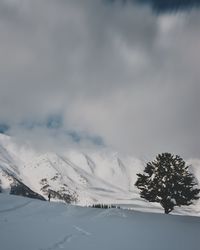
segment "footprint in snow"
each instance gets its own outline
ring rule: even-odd
[[[86,236],[90,236],[91,234],[91,233],[77,226],[74,226],[74,228],[82,234]]]

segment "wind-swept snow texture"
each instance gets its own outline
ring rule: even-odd
[[[5,193],[9,193],[13,182],[13,177],[21,182],[37,194],[47,198],[49,190],[52,190],[52,194],[56,193],[57,195],[54,200],[62,199],[62,197],[72,197],[72,201],[76,200],[76,204],[83,205],[91,205],[96,203],[113,204],[118,204],[123,207],[133,208],[135,210],[161,212],[162,210],[159,204],[151,203],[141,199],[138,191],[134,184],[137,178],[136,173],[141,172],[144,167],[144,163],[134,157],[124,156],[108,150],[80,152],[78,150],[66,149],[62,153],[46,152],[42,153],[36,151],[27,144],[20,144],[16,142],[14,138],[0,134],[0,192]],[[175,213],[180,213],[192,215],[200,215],[200,201],[197,201],[196,204],[189,207],[176,208]],[[197,160],[193,162],[194,167],[192,170],[200,182],[200,161]]]
[[[12,196],[4,194],[0,194],[0,250],[57,250],[61,249],[72,250],[165,250],[199,250],[199,243],[200,221],[200,217],[170,215],[147,213],[117,209],[104,209],[86,208],[58,203],[53,203],[20,197]]]

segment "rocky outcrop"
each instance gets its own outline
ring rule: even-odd
[[[7,185],[3,189],[1,178],[0,181],[0,192],[9,192],[9,194],[17,195],[27,197],[41,200],[45,200],[45,198],[41,195],[37,193],[32,190],[26,185],[11,173],[5,170],[1,169],[1,176],[3,179],[5,183],[6,180]]]
[[[49,193],[53,199],[61,200],[67,203],[72,203],[77,202],[78,198],[78,196],[76,192],[70,191],[69,187],[65,184],[60,186],[61,187],[57,190],[53,189],[52,188],[49,184],[47,179],[45,178],[43,178],[40,182],[41,185],[43,185],[41,189],[42,193],[46,196],[48,196]]]
[[[37,193],[33,191],[27,186],[20,181],[18,180],[14,180],[13,184],[11,186],[10,194],[22,196],[41,200],[47,200],[44,197]]]

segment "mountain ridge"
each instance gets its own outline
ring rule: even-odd
[[[91,205],[96,203],[113,204],[120,204],[126,207],[138,210],[144,210],[148,207],[155,211],[161,212],[160,205],[155,203],[149,203],[140,198],[139,192],[134,185],[137,177],[136,173],[140,172],[143,168],[143,162],[133,157],[124,157],[115,152],[109,151],[103,151],[79,152],[78,150],[68,149],[63,153],[48,152],[44,153],[38,152],[27,144],[18,144],[12,137],[0,134],[0,191],[9,193],[13,188],[13,184],[17,179],[17,184],[21,183],[40,197],[47,199],[48,193],[52,193],[52,200],[62,200],[68,203],[75,203],[79,205]],[[177,208],[176,211],[200,215],[200,201],[188,208]],[[200,181],[200,160],[192,160],[195,164],[192,169],[198,181]]]

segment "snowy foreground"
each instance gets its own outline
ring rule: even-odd
[[[199,250],[200,222],[200,217],[170,215],[147,213],[117,209],[102,209],[86,208],[75,206],[67,205],[63,203],[53,203],[8,195],[0,194],[0,250],[54,250],[58,249],[77,250],[104,250],[109,249],[118,250],[152,250],[170,250]]]

